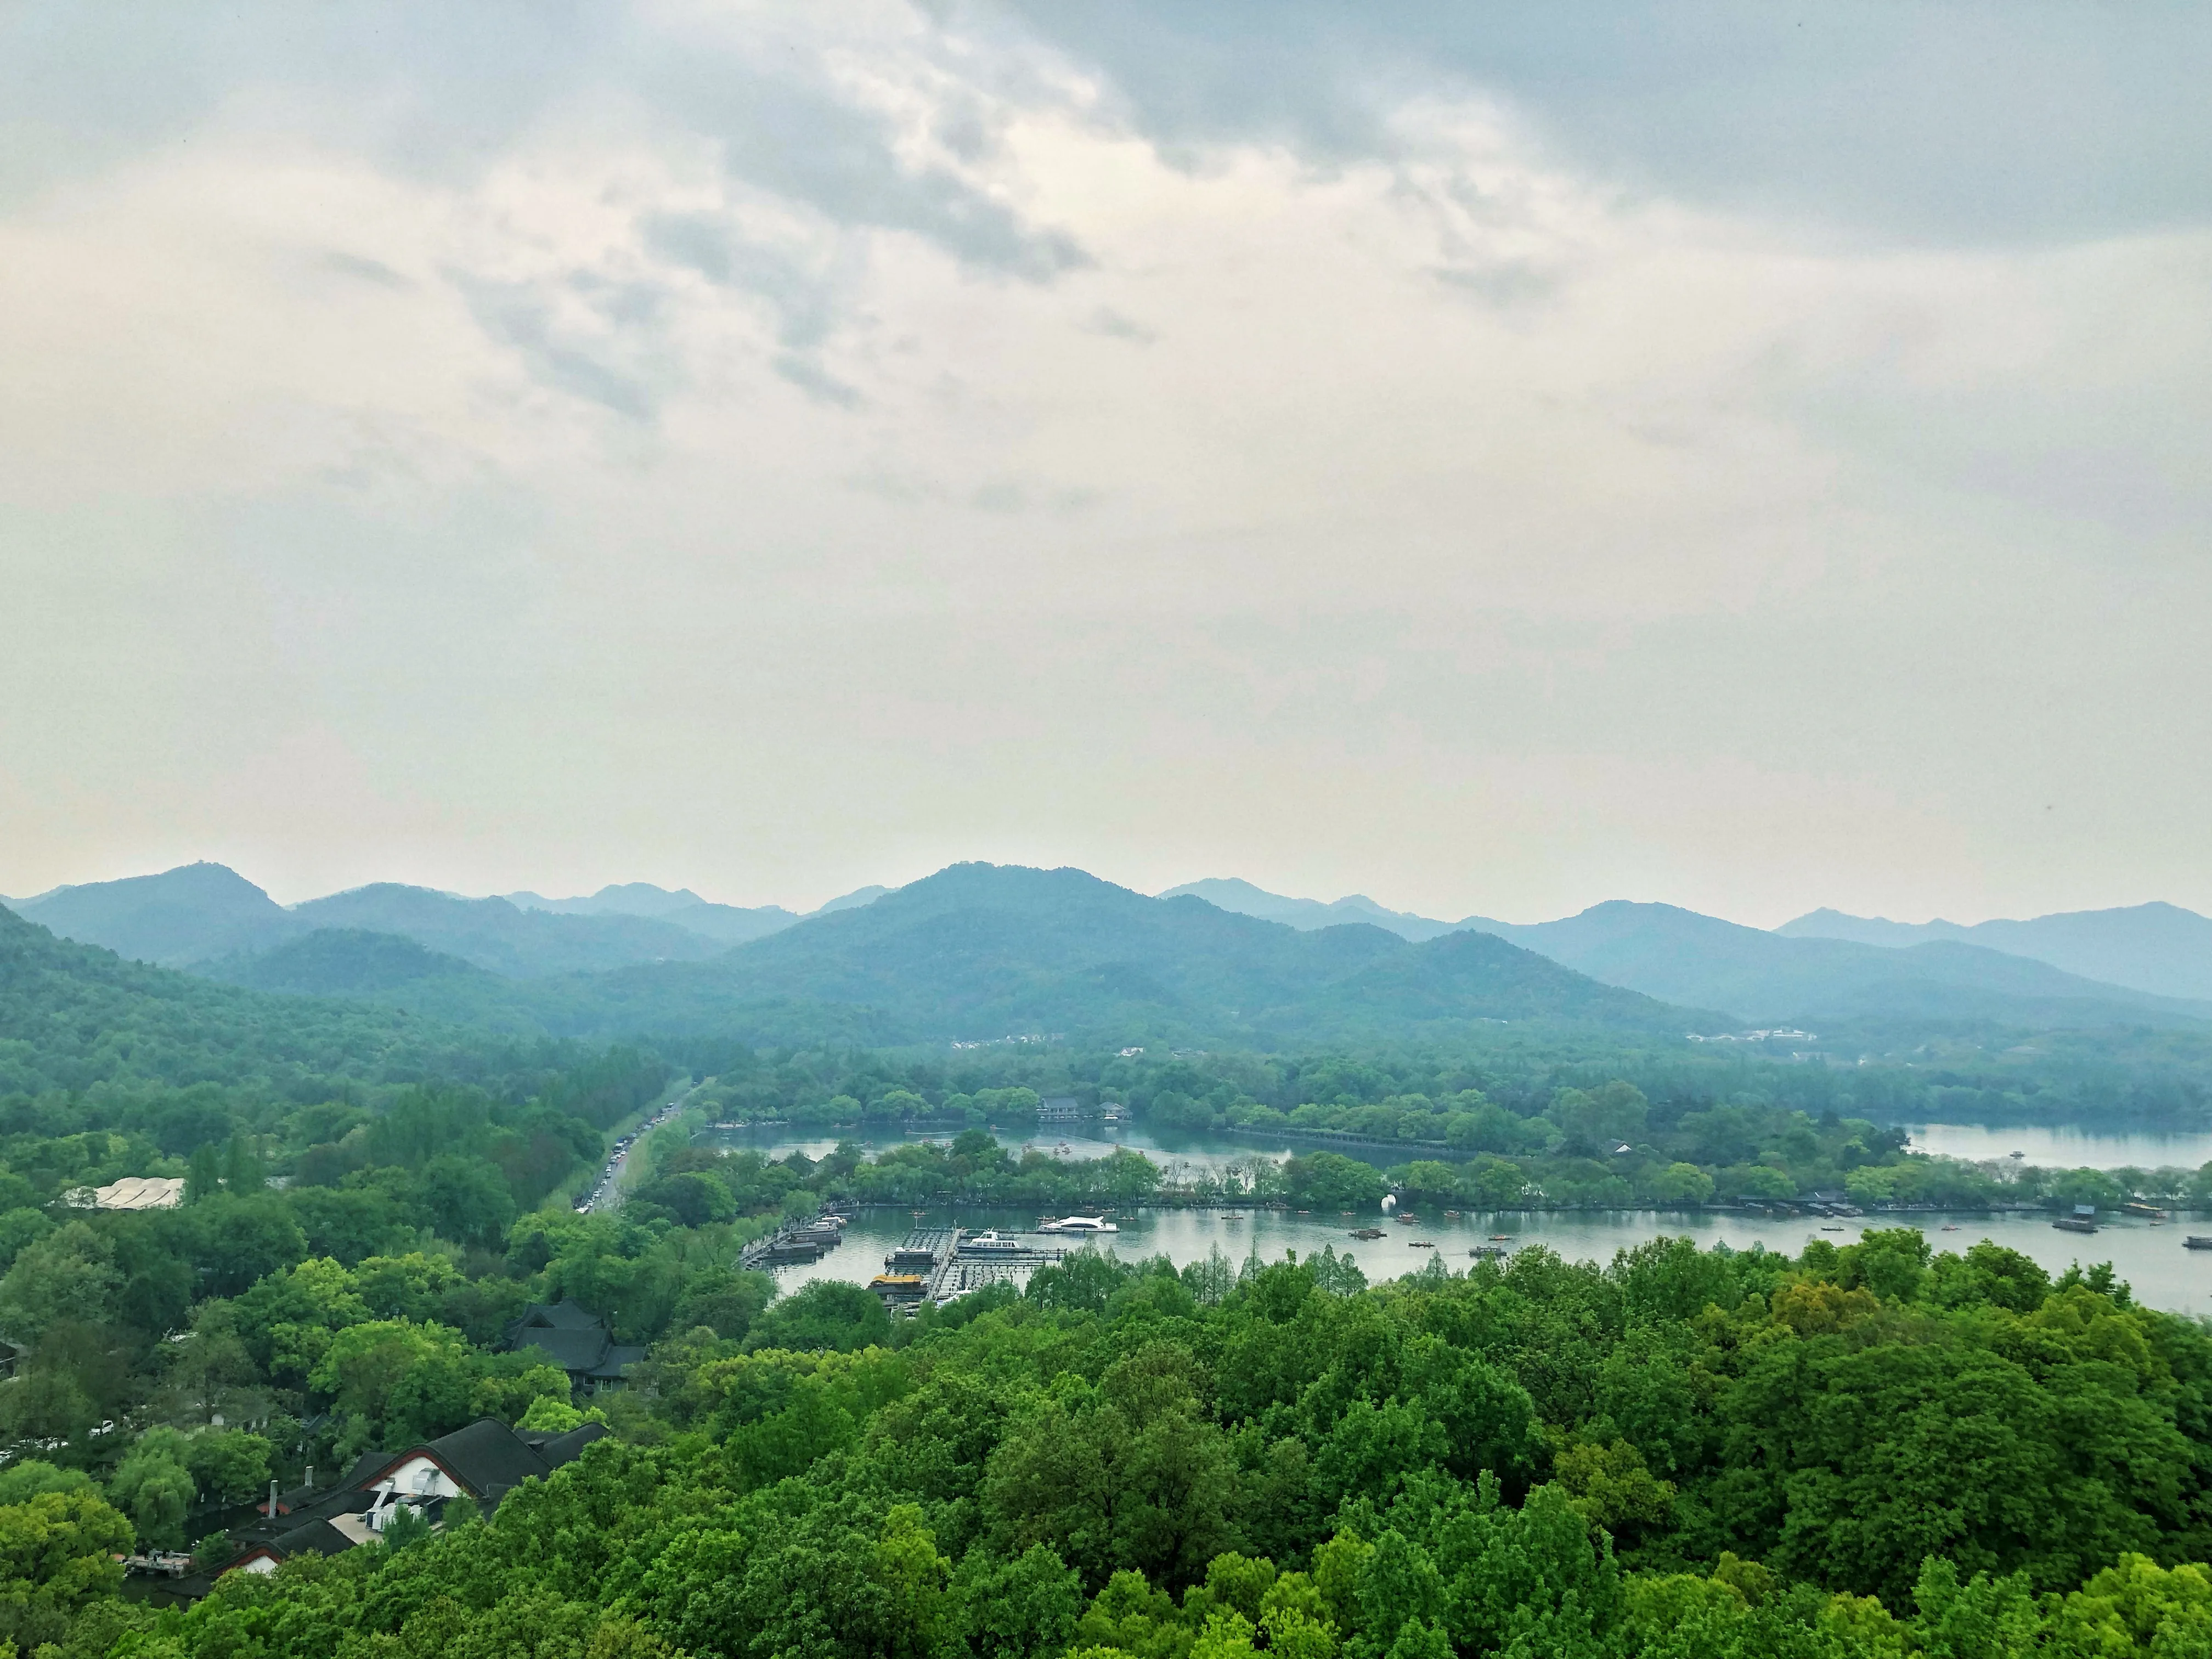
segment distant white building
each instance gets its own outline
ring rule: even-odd
[[[87,1187],[75,1188],[64,1194],[64,1201],[75,1207],[111,1211],[164,1210],[177,1207],[182,1204],[185,1182],[183,1177],[127,1177],[97,1189]]]

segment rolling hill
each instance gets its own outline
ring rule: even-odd
[[[409,991],[428,981],[450,981],[476,984],[505,984],[503,978],[458,957],[434,951],[408,937],[357,929],[322,928],[269,951],[202,963],[197,970],[204,976],[251,988],[302,995],[359,997]]]
[[[801,918],[781,906],[744,908],[710,902],[687,889],[666,890],[647,883],[610,884],[590,896],[552,899],[526,891],[501,896],[521,910],[574,915],[629,915],[653,919],[684,927],[726,945],[743,943],[782,929]]]
[[[2071,974],[2142,992],[2173,998],[2212,1000],[2212,919],[2172,904],[2154,902],[2130,907],[2050,915],[2028,920],[2000,920],[1966,926],[1939,921],[1916,925],[1851,916],[1830,909],[1815,910],[1775,930],[1786,937],[1839,939],[1899,948],[1939,940],[1975,945],[2045,963]]]
[[[960,864],[857,908],[821,915],[704,963],[671,963],[545,983],[532,993],[550,1029],[565,1032],[747,1030],[764,1041],[789,1040],[803,1028],[880,1042],[992,1039],[1030,1034],[1142,1034],[1273,1045],[1352,1036],[1462,1030],[1481,1021],[1593,1025],[1671,1038],[1710,1019],[1593,980],[1504,942],[1472,933],[1414,945],[1379,927],[1354,924],[1308,932],[1224,911],[1193,897],[1152,899],[1078,872]]]
[[[62,939],[5,909],[0,909],[0,1096],[82,1090],[97,1085],[187,1086],[202,1083],[313,1100],[336,1079],[372,1082],[434,1076],[471,1081],[513,1062],[483,1036],[390,1008],[263,994],[123,958],[110,951]]]
[[[582,915],[523,910],[502,898],[471,899],[398,884],[378,884],[297,905],[289,914],[311,928],[337,928],[398,935],[496,974],[520,979],[602,970],[642,961],[704,959],[726,947],[713,939],[665,921],[619,914]]]
[[[1212,878],[1165,890],[1160,897],[1196,896],[1224,910],[1279,922],[1304,931],[1361,921],[1382,927],[1412,942],[1422,942],[1458,930],[1466,924],[1448,922],[1389,909],[1362,895],[1348,896],[1329,902],[1274,895],[1239,878]]]
[[[493,973],[517,979],[599,970],[635,963],[708,957],[769,925],[763,921],[733,925],[725,917],[758,918],[760,914],[697,902],[677,908],[679,914],[709,911],[699,927],[629,913],[577,914],[525,910],[502,898],[470,899],[419,887],[381,883],[286,908],[241,876],[220,864],[198,863],[157,874],[64,888],[6,907],[63,937],[161,966],[191,968],[223,963],[219,977],[235,978],[244,957],[269,951],[325,928],[397,935]]]
[[[1358,916],[1415,940],[1472,930],[1505,939],[1604,982],[1684,1005],[1725,1010],[1741,1024],[1971,1023],[2033,1030],[2127,1024],[2185,1025],[2212,1018],[2212,922],[2168,905],[1953,930],[1960,937],[1888,922],[1866,922],[1821,910],[1770,933],[1671,906],[1613,901],[1554,921],[1522,926],[1474,916],[1453,924],[1389,910],[1357,896],[1327,904],[1272,894],[1239,879],[1212,879],[1176,889],[1231,909],[1308,929]],[[2204,986],[2201,991],[2156,994],[2157,985]],[[2195,972],[2201,928],[2204,972]],[[2113,970],[2086,976],[2088,963]]]
[[[2135,1024],[2192,1025],[2212,1018],[2212,1005],[2193,1004],[2081,978],[2044,963],[1976,945],[1940,940],[1902,948],[1777,934],[1669,906],[1615,901],[1559,921],[1522,927],[1485,921],[1474,925],[1603,981],[1670,1000],[1727,1009],[1750,1024],[1918,1019],[1980,1021],[2031,1030]]]
[[[7,905],[18,915],[65,938],[111,950],[125,957],[166,966],[180,966],[220,956],[266,949],[308,930],[261,889],[222,864],[199,862],[158,874],[61,888]]]

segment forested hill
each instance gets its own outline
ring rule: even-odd
[[[326,1091],[348,1079],[361,1083],[480,1079],[514,1063],[514,1058],[475,1033],[384,1006],[264,994],[120,958],[106,950],[75,944],[0,908],[0,1097],[111,1086],[126,1089],[220,1084],[282,1094],[312,1083]]]
[[[1842,939],[1786,937],[1668,905],[1615,901],[1553,922],[1522,927],[1481,921],[1476,926],[1603,980],[1673,1000],[1729,1009],[1747,1024],[1812,1023],[1826,1030],[1845,1022],[1938,1019],[1987,1021],[2027,1030],[2146,1025],[2203,1030],[2212,1016],[2212,1004],[2172,1000],[2085,979],[2042,962],[1972,944],[1939,939],[1895,949]]]
[[[537,1001],[550,1028],[581,1034],[724,1030],[774,1042],[837,1033],[884,1042],[983,1038],[1020,1033],[1145,1035],[1271,1044],[1459,1033],[1480,1022],[1570,1024],[1672,1036],[1717,1018],[1615,988],[1486,934],[1461,934],[1414,945],[1376,927],[1352,925],[1309,932],[1223,911],[1194,898],[1152,899],[1079,872],[968,864],[953,866],[857,908],[816,917],[706,963],[661,963],[545,986]]]

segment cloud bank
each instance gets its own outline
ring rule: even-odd
[[[376,878],[491,890],[661,878],[736,902],[800,901],[967,856],[1078,864],[1143,887],[1232,871],[1281,890],[1363,890],[1428,913],[1538,916],[1623,895],[1771,921],[1808,907],[1961,916],[2162,898],[2212,907],[2199,830],[2212,805],[2205,431],[2212,392],[2212,231],[2179,112],[2205,32],[2191,16],[2021,13],[1989,63],[1994,12],[1860,14],[1801,44],[1730,9],[1638,15],[1577,42],[1529,20],[1480,37],[1418,11],[1386,33],[1296,11],[871,6],[764,9],[661,5],[334,13],[27,9],[9,16],[0,185],[0,568],[14,623],[0,670],[0,788],[12,891],[219,856],[291,896]]]

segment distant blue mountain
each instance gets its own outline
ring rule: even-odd
[[[1215,878],[1189,883],[1161,893],[1160,897],[1196,896],[1221,909],[1283,923],[1305,932],[1356,921],[1381,927],[1413,942],[1422,942],[1461,929],[1469,924],[1448,922],[1389,909],[1363,895],[1352,895],[1328,902],[1271,894],[1243,879]]]
[[[688,889],[669,890],[645,882],[607,885],[588,897],[547,898],[526,890],[502,896],[506,901],[525,910],[573,915],[639,917],[680,927],[725,945],[737,945],[777,932],[800,919],[798,915],[779,906],[752,908],[736,907],[706,901]]]
[[[1787,937],[1845,939],[1899,948],[1941,939],[1977,945],[2037,960],[2086,977],[2167,997],[2212,1000],[2212,919],[2169,903],[2152,902],[2130,907],[2050,915],[2028,920],[2000,920],[1965,926],[1940,920],[1917,924],[1853,916],[1823,908],[1784,925],[1776,931]]]
[[[64,938],[112,950],[127,959],[178,968],[213,957],[267,950],[311,930],[253,883],[219,863],[199,862],[157,874],[61,888],[8,905],[15,914]]]
[[[1680,1006],[1726,1010],[1749,1025],[1904,1019],[1979,1020],[2039,1029],[2136,1022],[2191,1024],[2212,1018],[2212,988],[2203,1000],[2152,991],[2137,982],[2071,972],[1986,938],[1841,939],[1750,928],[1672,906],[1613,901],[1552,922],[1513,925],[1474,916],[1450,924],[1387,910],[1362,897],[1327,903],[1272,894],[1240,880],[1217,878],[1173,890],[1230,909],[1310,929],[1362,920],[1417,939],[1468,930],[1498,936],[1599,981]],[[2204,926],[2203,919],[2162,906],[2150,907]]]

